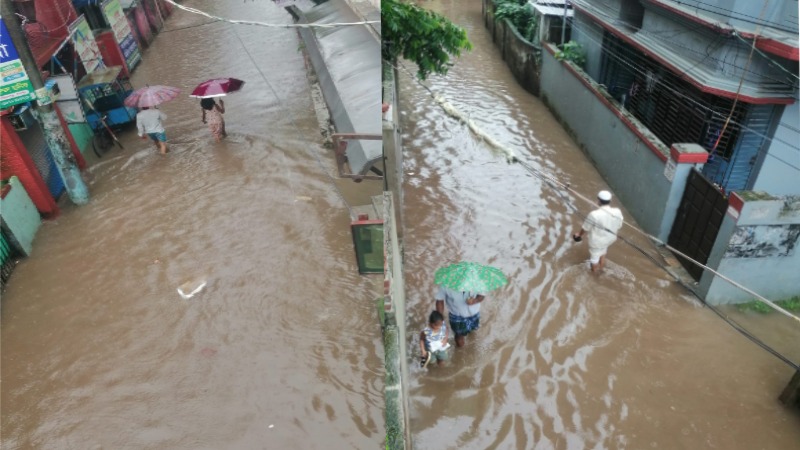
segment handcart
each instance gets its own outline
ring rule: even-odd
[[[122,144],[117,140],[114,130],[118,130],[128,123],[135,122],[137,112],[135,108],[127,107],[123,103],[133,90],[129,80],[125,78],[119,78],[122,66],[112,66],[104,68],[99,68],[83,77],[77,85],[78,94],[86,108],[86,119],[94,134],[93,143],[95,153],[99,156],[115,142],[122,148]]]

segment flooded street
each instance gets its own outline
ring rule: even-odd
[[[800,444],[800,414],[788,410],[776,399],[794,373],[790,367],[749,341],[706,308],[642,253],[620,241],[610,249],[605,272],[598,276],[589,274],[587,245],[573,243],[569,235],[582,224],[568,202],[587,214],[593,207],[573,197],[567,198],[470,135],[468,129],[447,116],[407,73],[401,73],[401,105],[405,147],[405,259],[410,337],[423,328],[434,303],[433,274],[438,267],[463,259],[500,267],[509,277],[509,285],[488,295],[482,309],[480,330],[467,338],[467,347],[453,351],[451,362],[443,368],[411,369],[410,423],[415,449],[648,449],[790,449]],[[521,159],[537,169],[552,174],[589,198],[607,186],[589,161],[538,99],[520,88],[501,59],[482,23],[480,0],[424,2],[466,29],[475,49],[461,57],[446,77],[433,77],[427,84],[499,141],[513,148]],[[800,330],[786,318],[774,315],[759,318],[745,317],[732,308],[728,313],[754,327],[759,337],[794,361],[800,361]],[[653,246],[628,227],[620,234],[653,253]],[[417,355],[416,342],[409,342],[409,354]],[[626,222],[635,223],[624,208]]]
[[[359,276],[355,262],[348,209],[330,183],[335,168],[321,138],[310,95],[300,43],[295,30],[231,25],[176,10],[133,74],[133,86],[160,84],[182,88],[180,98],[161,107],[172,151],[163,158],[131,128],[119,135],[126,150],[112,149],[88,170],[91,204],[78,208],[65,205],[58,220],[46,222],[36,238],[33,255],[18,264],[2,300],[2,449],[186,449],[377,448],[383,440],[383,352],[373,299],[383,278]],[[204,80],[225,75],[246,80],[244,90],[225,98],[228,138],[216,144],[202,122],[198,100],[187,97],[193,86]],[[220,2],[205,0],[186,3],[222,17],[291,24],[290,15],[270,1]],[[182,298],[177,287],[193,288],[205,282],[205,288],[189,299]]]

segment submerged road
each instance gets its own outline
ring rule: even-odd
[[[132,80],[135,87],[160,84],[183,88],[182,97],[163,106],[172,151],[164,158],[130,129],[120,135],[126,150],[112,149],[88,170],[92,203],[80,208],[65,207],[59,219],[44,224],[36,239],[34,253],[18,265],[2,298],[2,449],[289,449],[378,448],[383,440],[383,353],[373,300],[380,278],[358,276],[349,229],[349,212],[329,183],[334,167],[320,167],[313,154],[325,155],[310,95],[300,42],[294,30],[231,25],[176,10],[145,55]],[[243,91],[225,98],[228,138],[216,144],[202,121],[199,103],[187,95],[201,80],[229,75],[247,81]],[[184,4],[224,17],[291,24],[290,15],[270,1],[226,2],[195,0]],[[208,283],[197,295],[186,300],[177,293],[178,286],[194,287]]]
[[[655,448],[794,449],[800,441],[800,414],[787,409],[776,400],[794,371],[744,338],[672,281],[671,277],[637,250],[619,241],[610,249],[606,271],[597,277],[588,272],[586,244],[574,244],[569,236],[582,223],[569,204],[588,214],[592,206],[562,195],[485,145],[440,109],[426,91],[404,72],[400,94],[405,145],[405,256],[410,335],[423,328],[434,303],[433,274],[438,267],[463,259],[499,266],[509,277],[510,285],[489,295],[483,305],[480,330],[456,351],[447,367],[411,370],[411,426],[415,449],[636,449]],[[499,141],[513,148],[523,161],[570,184],[590,199],[607,186],[582,152],[538,99],[522,90],[504,64],[483,25],[480,0],[434,0],[424,4],[466,28],[475,49],[458,59],[446,77],[433,77],[427,84]],[[729,313],[759,330],[759,337],[787,352],[796,361],[800,360],[800,330],[787,319],[774,315],[752,318],[730,309]],[[626,228],[621,234],[652,252],[650,243]],[[409,342],[409,354],[416,355],[417,342]]]

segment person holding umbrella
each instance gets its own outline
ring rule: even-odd
[[[216,142],[220,142],[222,138],[227,136],[225,129],[225,122],[222,115],[225,111],[224,102],[221,98],[218,105],[213,98],[203,98],[201,101],[202,121],[205,125],[207,123],[213,137],[215,138]]]
[[[165,155],[168,151],[166,134],[162,122],[167,117],[160,110],[147,107],[142,107],[136,117],[138,135],[143,139],[150,138],[155,144],[161,155]]]
[[[135,107],[140,110],[137,114],[136,118],[138,134],[142,139],[150,138],[155,144],[160,154],[165,155],[168,151],[166,134],[162,122],[167,116],[155,108],[162,103],[173,100],[178,96],[180,89],[167,86],[156,85],[143,87],[135,90],[123,101],[126,106]]]
[[[462,262],[438,269],[435,275],[435,284],[440,285],[435,297],[435,310],[443,315],[447,307],[450,328],[455,335],[456,347],[464,347],[466,340],[466,336],[480,327],[480,312],[481,304],[485,299],[486,292],[496,289],[507,283],[507,279],[499,269],[470,262]]]
[[[223,138],[227,136],[225,129],[225,123],[222,115],[225,111],[224,103],[221,98],[218,105],[213,98],[218,97],[222,97],[228,94],[240,90],[244,84],[244,81],[233,78],[214,78],[199,84],[191,93],[190,97],[201,98],[202,121],[208,125],[213,137],[219,142]]]

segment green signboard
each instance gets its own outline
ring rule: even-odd
[[[36,99],[33,88],[19,58],[18,54],[8,33],[5,23],[0,20],[0,110],[8,108],[15,105],[28,102]]]
[[[351,222],[351,228],[359,272],[360,274],[375,273],[384,273],[384,247],[383,220],[368,220],[363,221]]]

